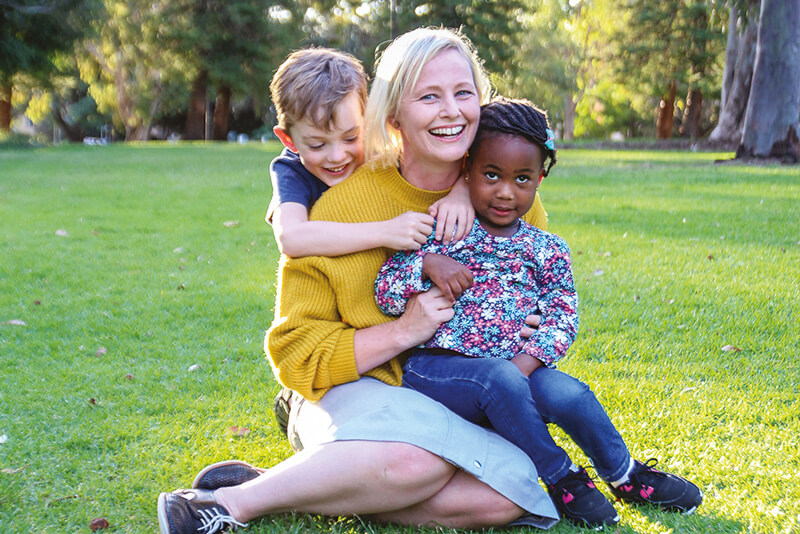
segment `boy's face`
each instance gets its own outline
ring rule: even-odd
[[[350,176],[364,161],[363,128],[364,130],[362,106],[358,94],[352,92],[335,107],[335,121],[330,125],[332,130],[326,131],[305,118],[290,127],[288,132],[276,128],[275,132],[287,148],[298,153],[302,164],[311,173],[329,186],[336,185]]]
[[[507,236],[513,235],[517,231],[519,219],[531,208],[538,188],[543,167],[543,155],[539,146],[520,136],[510,135],[490,135],[482,141],[476,154],[470,154],[469,181],[470,197],[479,219],[487,232],[494,235]]]

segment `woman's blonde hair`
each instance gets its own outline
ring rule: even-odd
[[[459,31],[443,28],[418,28],[396,38],[383,52],[377,62],[374,80],[368,97],[365,118],[365,153],[367,161],[377,167],[398,165],[403,148],[400,132],[390,124],[390,118],[398,113],[402,97],[406,92],[414,87],[423,68],[432,57],[445,50],[454,49],[461,53],[470,65],[480,104],[486,102],[489,98],[491,90],[488,77],[478,56],[469,39]]]

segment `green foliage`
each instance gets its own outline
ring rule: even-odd
[[[209,462],[236,457],[269,467],[291,454],[272,418],[271,401],[278,388],[263,357],[263,333],[272,318],[278,252],[263,219],[270,193],[266,167],[279,145],[176,145],[151,143],[96,147],[79,146],[0,150],[0,219],[10,223],[0,226],[0,437],[0,524],[7,533],[87,532],[91,518],[107,517],[111,532],[141,533],[156,531],[155,503],[158,493],[189,485],[195,472]],[[553,231],[569,242],[581,305],[581,331],[562,368],[592,385],[636,457],[658,456],[661,466],[694,479],[705,493],[705,504],[691,517],[620,505],[620,533],[780,533],[798,530],[800,487],[794,483],[800,464],[800,406],[796,401],[799,344],[796,321],[800,304],[800,188],[793,167],[714,166],[713,161],[731,154],[625,151],[562,150],[556,168],[540,189]],[[450,530],[387,527],[360,520],[286,514],[252,522],[247,533],[455,532]],[[562,434],[555,437],[579,463],[587,461]],[[229,430],[233,426],[250,428],[250,435],[238,438]],[[552,530],[555,534],[576,532],[563,523]]]

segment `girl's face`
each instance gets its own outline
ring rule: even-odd
[[[480,103],[469,61],[457,49],[445,49],[429,60],[422,69],[417,84],[403,95],[397,115],[392,118],[399,126],[403,142],[403,163],[420,162],[432,169],[437,165],[460,162],[474,139],[480,114]]]
[[[520,136],[503,134],[493,134],[482,140],[476,154],[470,154],[470,163],[468,180],[471,200],[480,221],[488,233],[500,236],[511,236],[517,231],[519,220],[532,206],[540,182],[543,169],[543,154],[539,146]]]

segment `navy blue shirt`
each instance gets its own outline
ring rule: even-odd
[[[302,164],[297,154],[285,148],[281,154],[272,160],[270,167],[270,173],[273,193],[266,217],[267,222],[271,224],[273,214],[278,205],[287,202],[294,202],[305,206],[309,212],[313,205],[329,187],[318,178],[309,172]]]

